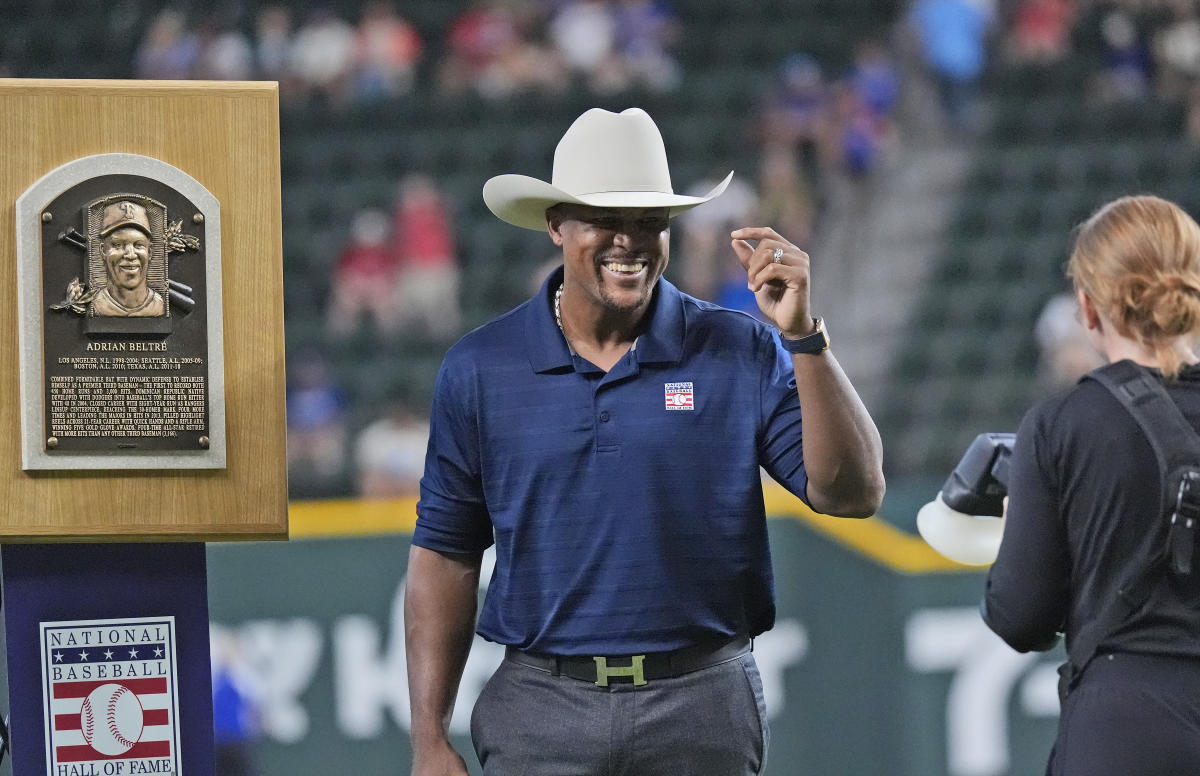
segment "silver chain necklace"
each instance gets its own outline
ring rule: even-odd
[[[560,309],[560,302],[565,283],[562,283],[558,288],[555,294],[554,301],[554,314],[557,325],[561,332],[565,335],[561,318]]]

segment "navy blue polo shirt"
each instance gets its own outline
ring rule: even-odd
[[[623,654],[677,649],[715,636],[760,633],[772,626],[776,612],[759,465],[801,499],[808,484],[802,457],[800,410],[790,356],[780,347],[773,329],[749,316],[686,296],[664,279],[656,287],[649,328],[609,373],[572,354],[554,320],[551,301],[563,275],[560,267],[533,299],[465,336],[447,354],[436,381],[428,449],[413,544],[443,553],[479,552],[496,543],[496,565],[477,626],[483,638],[525,650],[574,655]]]

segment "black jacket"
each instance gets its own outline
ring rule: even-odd
[[[1083,380],[1072,389],[1035,406],[1021,423],[1011,461],[1007,520],[999,554],[989,573],[984,604],[984,621],[1017,651],[1049,649],[1054,644],[1056,631],[1065,631],[1068,652],[1079,629],[1096,619],[1122,588],[1166,547],[1168,523],[1160,509],[1161,481],[1152,447],[1133,418],[1103,386],[1092,380]],[[1145,605],[1132,613],[1118,630],[1101,643],[1098,651],[1200,657],[1200,573],[1183,578],[1161,573]],[[1200,429],[1200,366],[1192,366],[1165,386],[1192,427]]]

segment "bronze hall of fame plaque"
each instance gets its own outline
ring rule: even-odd
[[[220,231],[218,202],[202,185],[178,169],[149,157],[125,154],[106,154],[78,159],[45,175],[17,200],[19,306],[20,310],[23,467],[28,469],[222,468],[225,464],[224,404],[220,291]]]

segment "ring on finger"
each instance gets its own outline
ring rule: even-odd
[[[782,248],[775,248],[773,253],[772,262],[776,264],[781,263],[784,252]]]

